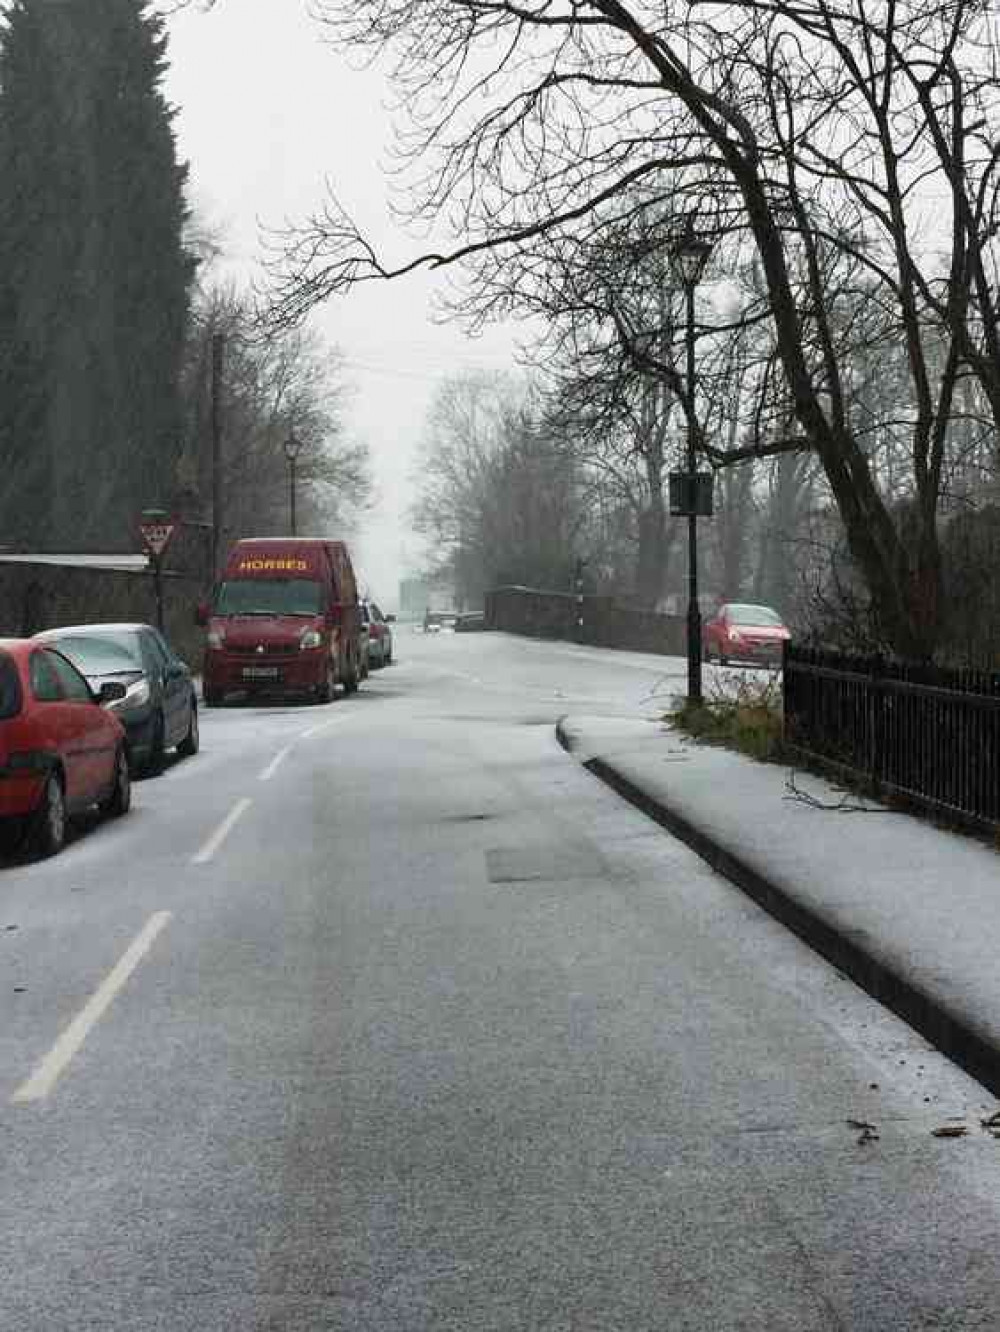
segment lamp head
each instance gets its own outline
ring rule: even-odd
[[[673,247],[673,261],[683,283],[687,287],[694,287],[700,281],[713,248],[710,242],[697,234],[694,227],[694,216],[690,212],[686,217],[684,230]]]

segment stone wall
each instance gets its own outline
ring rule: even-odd
[[[129,571],[68,564],[0,562],[0,636],[24,636],[66,624],[112,622],[157,622],[154,579],[151,570]],[[167,570],[163,576],[165,633],[177,652],[196,670],[200,670],[204,632],[193,623],[196,604],[209,590],[200,578]]]
[[[571,640],[601,646],[669,655],[684,655],[686,651],[686,623],[684,617],[664,615],[627,607],[611,597],[583,596],[582,629],[577,623],[579,608],[574,594],[547,592],[518,587],[504,587],[489,592],[486,597],[485,614],[487,627],[530,636]]]

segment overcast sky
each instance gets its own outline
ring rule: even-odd
[[[355,218],[395,256],[411,253],[413,244],[392,229],[387,206],[388,193],[384,171],[391,123],[385,108],[387,89],[380,73],[354,71],[325,41],[302,0],[220,0],[209,13],[187,8],[169,20],[171,65],[166,92],[178,108],[177,129],[181,156],[190,163],[192,202],[211,224],[222,229],[230,263],[249,279],[259,267],[260,227],[303,218],[323,200],[327,178]],[[361,289],[322,308],[315,324],[343,353],[352,391],[346,429],[370,444],[380,499],[355,540],[356,561],[376,596],[395,606],[398,579],[417,558],[420,546],[406,527],[414,449],[437,381],[461,368],[511,367],[515,335],[499,328],[476,340],[467,339],[458,327],[431,322],[434,278],[418,277]]]

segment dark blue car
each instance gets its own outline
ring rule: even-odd
[[[72,662],[97,693],[105,682],[119,682],[126,687],[125,697],[108,705],[125,727],[130,767],[137,771],[153,775],[162,769],[166,752],[175,748],[180,755],[193,755],[199,748],[198,706],[195,685],[189,666],[180,659],[157,629],[147,624],[94,624],[63,627],[42,632],[35,637],[55,645]]]

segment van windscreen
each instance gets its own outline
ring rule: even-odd
[[[284,615],[317,616],[323,612],[322,586],[319,582],[303,579],[254,578],[223,582],[214,606],[217,615]]]

